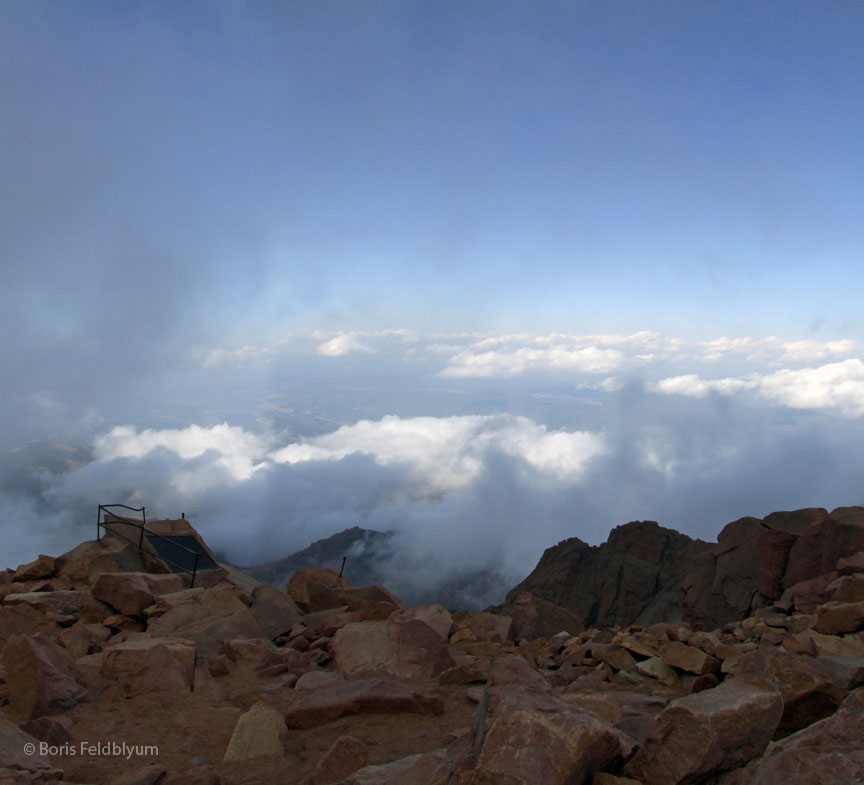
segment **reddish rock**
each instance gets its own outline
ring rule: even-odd
[[[818,656],[813,664],[818,670],[823,673],[841,690],[845,692],[864,685],[864,658],[832,656]]]
[[[385,675],[401,679],[424,679],[436,676],[454,665],[445,642],[431,627],[419,620],[412,621],[362,622],[346,625],[335,634],[331,646],[331,651],[338,669],[349,676],[369,674]]]
[[[8,639],[14,635],[23,634],[31,635],[40,632],[50,635],[56,635],[60,629],[56,623],[52,621],[41,611],[29,604],[12,606],[2,604],[0,608],[0,652],[4,648]]]
[[[810,614],[814,613],[817,607],[830,599],[830,592],[829,587],[839,575],[835,572],[831,572],[794,584],[784,592],[783,598],[790,602],[798,612]]]
[[[630,670],[635,668],[636,661],[626,648],[613,644],[595,644],[591,646],[591,656],[598,661],[604,662],[616,670]]]
[[[335,588],[341,586],[350,586],[350,582],[345,579],[340,579],[338,574],[328,569],[303,568],[293,573],[286,586],[286,593],[302,610],[308,613],[330,608],[336,606],[317,607],[313,608],[310,596],[310,588],[314,596],[316,589],[325,588]]]
[[[499,643],[504,643],[509,639],[513,622],[509,616],[502,616],[486,612],[460,611],[453,614],[454,629],[458,632],[468,628],[473,634],[476,641],[487,641]]]
[[[659,656],[662,647],[668,639],[664,636],[662,640],[651,635],[641,635],[637,636],[629,633],[618,633],[613,640],[613,643],[626,649],[632,653],[638,655],[643,658],[647,658]]]
[[[39,740],[21,730],[0,712],[0,782],[43,783],[62,779],[63,772],[55,768],[47,756],[39,754]],[[11,779],[7,779],[2,776],[8,772],[18,772],[21,776],[21,780]],[[28,743],[34,745],[35,750],[31,755],[26,752]]]
[[[92,606],[92,599],[89,592],[76,590],[57,590],[55,591],[21,592],[7,595],[3,600],[3,605],[13,607],[25,604],[30,605],[44,613],[53,613],[62,616],[70,616],[77,619],[81,617],[85,610]]]
[[[488,658],[467,657],[459,658],[457,664],[441,673],[439,677],[439,683],[443,685],[452,684],[468,684],[485,683],[489,678],[491,674],[490,668],[491,664]]]
[[[740,766],[763,753],[776,729],[783,711],[782,697],[776,687],[758,678],[742,677],[726,681],[718,687],[673,701],[659,716],[656,727],[623,771],[625,776],[632,777],[648,785],[674,785],[693,782]]]
[[[762,649],[742,655],[734,671],[736,675],[752,674],[770,681],[780,689],[784,706],[778,729],[788,731],[798,730],[833,713],[840,704],[841,694],[836,685],[811,658],[804,658],[779,649]]]
[[[597,716],[547,695],[539,695],[523,688],[509,687],[500,692],[498,704],[487,730],[472,781],[475,785],[520,785],[527,782],[533,785],[564,785],[589,781],[595,772],[605,769],[628,753],[631,746],[625,736]]]
[[[864,507],[847,507],[834,509],[830,515],[810,525],[797,539],[791,549],[784,582],[784,587],[790,587],[797,583],[815,578],[834,570],[839,559],[853,555],[860,550],[864,550]]]
[[[527,592],[520,592],[510,603],[498,607],[496,611],[513,619],[513,636],[515,640],[525,639],[529,640],[541,637],[550,638],[562,632],[576,634],[584,629],[583,620],[563,607]]]
[[[142,637],[108,647],[101,654],[101,674],[119,687],[125,696],[144,695],[156,692],[189,692],[192,688],[196,655],[196,645],[190,641]]]
[[[154,603],[155,597],[143,573],[104,573],[98,577],[92,589],[92,596],[114,608],[119,613],[128,616],[141,614],[146,608]]]
[[[677,673],[659,657],[653,657],[636,663],[636,670],[640,673],[655,679],[668,686],[674,685],[678,679]]]
[[[807,632],[811,641],[813,652],[818,656],[824,655],[859,658],[864,656],[864,640],[857,638],[853,635],[839,636],[822,634],[812,630]]]
[[[851,603],[864,601],[864,573],[858,573],[851,575],[842,575],[829,585],[826,590],[829,595],[829,601],[836,602]]]
[[[435,696],[420,692],[405,684],[394,681],[368,679],[348,681],[327,685],[298,697],[285,711],[285,723],[290,728],[312,728],[335,720],[342,716],[363,713],[383,713],[406,712],[428,715],[440,715],[444,709],[443,701]]]
[[[855,632],[864,628],[864,601],[852,603],[831,602],[817,608],[815,626],[817,632],[830,635]]]
[[[576,692],[570,693],[566,692],[556,696],[567,703],[578,706],[592,712],[613,725],[623,720],[623,710],[620,702],[614,695],[608,694],[584,693]]]
[[[427,624],[441,636],[443,640],[448,641],[453,625],[452,614],[442,606],[437,604],[427,604],[408,609],[396,610],[388,619],[394,621],[401,621],[418,620]]]
[[[80,621],[67,628],[62,630],[59,635],[59,640],[74,659],[82,657],[100,650],[102,645],[110,636],[110,631],[101,624],[86,624]]]
[[[864,738],[864,688],[860,688],[849,695],[836,713],[772,745],[761,760],[747,768],[739,781],[740,785],[762,785],[766,783],[782,783],[786,785],[836,785],[861,782],[864,777],[864,747],[860,741]]]
[[[61,746],[71,742],[72,738],[65,725],[55,719],[43,716],[23,723],[19,726],[22,731],[52,746]]]
[[[218,652],[224,641],[239,638],[257,639],[267,637],[251,610],[238,596],[233,587],[228,584],[221,584],[206,590],[193,600],[173,608],[149,623],[147,630],[149,634],[159,637],[175,637],[194,641],[204,657]]]
[[[668,665],[690,673],[699,675],[718,671],[721,666],[720,660],[707,654],[696,647],[673,640],[662,649],[662,660]]]
[[[312,670],[300,676],[294,686],[294,689],[298,691],[307,690],[314,690],[326,685],[344,681],[344,675],[338,671]]]
[[[387,763],[366,766],[356,771],[338,785],[428,785],[442,782],[442,775],[446,778],[448,774],[440,772],[442,766],[449,768],[444,749],[430,752],[416,754]]]
[[[836,568],[840,575],[845,575],[864,574],[864,549],[851,555],[846,558],[842,558],[838,560]]]
[[[356,771],[366,765],[368,755],[366,747],[361,741],[350,735],[344,735],[337,738],[316,765],[311,774],[302,780],[301,785],[330,785],[346,779]]]
[[[286,727],[281,714],[267,704],[258,702],[238,718],[223,759],[227,761],[240,761],[267,755],[283,755],[283,739],[286,734]]]
[[[252,591],[252,604],[250,609],[253,617],[258,623],[266,636],[271,640],[289,630],[296,621],[303,613],[294,601],[284,592],[270,586],[259,586]]]
[[[86,691],[80,682],[80,675],[69,653],[50,638],[41,632],[33,635],[15,635],[8,640],[3,652],[3,661],[9,695],[11,713],[21,720],[32,719],[43,715],[66,711],[86,698]]]
[[[495,658],[492,668],[491,686],[517,685],[533,689],[540,692],[549,690],[550,686],[544,676],[536,670],[522,656],[511,654],[502,654]]]
[[[40,554],[37,559],[27,564],[19,566],[15,571],[13,581],[27,581],[43,579],[53,576],[56,570],[55,559],[49,556]]]

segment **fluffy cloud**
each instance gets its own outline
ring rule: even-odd
[[[553,431],[524,417],[475,415],[438,418],[432,417],[402,418],[390,415],[376,422],[364,421],[342,427],[331,433],[284,447],[270,455],[275,462],[295,464],[310,461],[339,460],[350,454],[370,455],[382,466],[399,465],[409,467],[415,477],[435,492],[461,487],[473,481],[483,470],[490,454],[496,452],[515,458],[537,471],[561,478],[578,479],[589,463],[606,450],[603,434],[584,432]]]
[[[647,385],[649,390],[665,394],[675,394],[698,398],[703,398],[711,392],[716,392],[724,394],[731,394],[756,387],[758,383],[754,381],[732,378],[725,378],[713,380],[706,380],[693,373],[679,376],[666,378],[656,383]]]
[[[571,348],[564,345],[557,345],[546,348],[521,348],[510,351],[500,351],[478,352],[469,350],[455,354],[450,358],[448,366],[441,372],[441,376],[456,377],[487,377],[513,376],[530,371],[573,371],[578,373],[605,374],[622,366],[623,355],[615,349],[604,349],[597,347]]]
[[[356,334],[348,333],[343,333],[318,345],[316,352],[320,355],[330,357],[338,357],[350,354],[359,353],[370,353],[374,350],[361,340]]]
[[[262,438],[241,428],[224,423],[210,428],[192,425],[184,429],[146,430],[138,431],[132,426],[117,426],[106,434],[97,437],[94,442],[94,454],[97,460],[105,462],[121,458],[140,458],[160,448],[187,460],[210,454],[215,464],[223,468],[234,480],[246,480],[263,465],[261,461],[266,452],[266,443]]]
[[[666,378],[647,387],[652,391],[664,394],[679,395],[701,398],[712,392],[730,395],[745,390],[753,390],[764,399],[799,410],[829,410],[848,417],[864,416],[864,362],[855,357],[841,362],[828,364],[813,368],[795,369],[785,369],[769,374],[753,374],[746,378],[726,378],[711,380],[692,374]]]
[[[848,359],[842,362],[823,365],[819,367],[796,370],[785,369],[764,377],[759,382],[761,394],[766,398],[796,409],[822,409],[833,410],[845,416],[856,417],[864,416],[864,363],[859,359]]]

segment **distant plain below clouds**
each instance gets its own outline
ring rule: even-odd
[[[200,354],[181,385],[171,385],[177,411],[157,420],[101,411],[89,418],[91,462],[60,473],[40,472],[29,483],[6,483],[0,493],[0,525],[7,565],[30,560],[39,552],[58,553],[89,537],[94,505],[114,501],[148,508],[148,515],[174,517],[184,512],[225,559],[242,566],[273,561],[350,526],[394,531],[391,582],[413,598],[434,599],[437,586],[460,584],[475,607],[501,600],[497,593],[525,577],[546,548],[571,535],[595,544],[605,540],[611,527],[636,519],[654,520],[703,539],[713,539],[725,523],[738,517],[806,506],[835,506],[864,503],[864,369],[860,345],[852,341],[784,341],[776,337],[693,340],[640,331],[632,335],[434,334],[388,331],[292,335],[270,346],[214,349]],[[231,401],[218,419],[214,391]],[[485,574],[484,581],[464,583],[471,573]]]

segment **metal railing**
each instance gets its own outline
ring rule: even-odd
[[[194,556],[192,570],[160,554],[155,554],[156,558],[167,563],[178,571],[192,575],[190,586],[194,586],[200,553],[153,531],[146,529],[146,507],[134,508],[121,504],[100,505],[97,512],[97,541],[101,541],[101,530],[109,531],[108,524],[118,524],[130,526],[139,530],[137,542],[112,528],[110,532],[136,546],[139,550],[144,551],[144,536],[166,542],[172,546]],[[143,513],[140,521],[127,516],[122,516],[112,512],[112,508],[120,508],[134,512]],[[106,520],[106,516],[110,516],[110,520]]]

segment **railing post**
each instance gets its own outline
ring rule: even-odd
[[[190,584],[190,588],[194,587],[195,578],[197,573],[197,566],[200,554],[196,550],[195,555],[195,559],[193,565],[192,579]]]
[[[102,505],[98,505],[97,510],[97,542],[101,542],[101,530],[100,521],[101,515]]]
[[[143,522],[140,527],[139,543],[138,545],[139,549],[143,549],[144,526]]]

